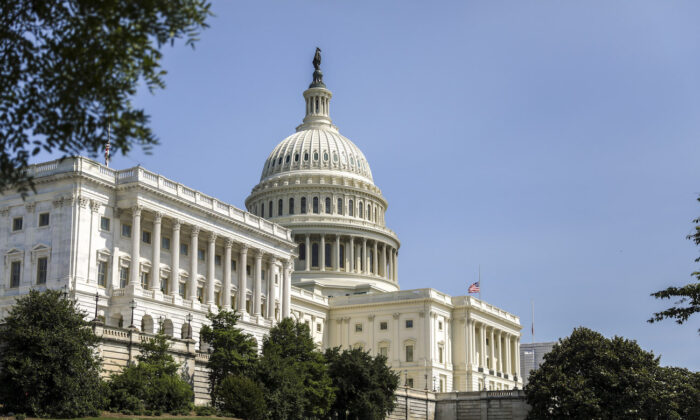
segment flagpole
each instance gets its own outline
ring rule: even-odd
[[[481,292],[482,286],[480,274],[480,263],[478,266],[478,272],[479,296],[479,300],[481,300]]]
[[[105,166],[109,167],[109,156],[110,152],[111,134],[111,117],[108,121],[108,136],[107,143],[105,149]]]
[[[534,300],[531,300],[532,316],[532,342],[534,345],[534,334],[535,336],[534,329]]]

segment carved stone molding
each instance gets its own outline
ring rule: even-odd
[[[83,208],[87,208],[88,205],[90,201],[87,197],[79,196],[81,197],[78,197],[80,207]]]
[[[400,313],[393,313],[393,319],[398,319],[400,315]]]
[[[140,217],[143,209],[143,207],[138,205],[136,205],[131,208],[132,212],[132,215],[135,217]]]
[[[162,223],[162,219],[163,215],[161,212],[155,212],[154,215],[154,223],[158,224]]]
[[[193,237],[198,236],[200,231],[200,228],[198,226],[194,226],[192,227],[191,236]]]
[[[101,203],[95,200],[91,200],[91,202],[90,204],[92,212],[98,212],[101,206]]]
[[[33,213],[35,209],[36,205],[36,203],[32,202],[30,203],[26,203],[25,206],[27,212],[29,213]]]

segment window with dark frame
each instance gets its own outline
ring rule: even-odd
[[[41,257],[37,259],[37,279],[36,284],[46,284],[47,280],[48,268],[48,257]]]
[[[50,221],[50,215],[47,211],[46,213],[40,213],[39,216],[39,224],[38,222],[39,227],[44,227],[49,225]]]
[[[21,231],[23,227],[23,218],[21,217],[16,217],[12,219],[12,230],[13,232],[17,231]]]
[[[10,288],[15,288],[19,287],[21,278],[21,261],[12,261],[11,265],[10,284]]]
[[[111,229],[111,219],[110,219],[106,217],[101,217],[100,224],[100,229],[103,231],[110,231]]]

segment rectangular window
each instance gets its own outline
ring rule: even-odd
[[[15,288],[19,287],[20,283],[21,275],[21,261],[14,261],[11,264],[10,288]]]
[[[409,329],[412,328],[413,328],[413,320],[409,320],[411,319],[405,321],[405,328]]]
[[[131,237],[131,225],[129,224],[122,224],[122,236],[127,237]]]
[[[144,289],[148,289],[149,281],[149,274],[146,272],[142,272],[141,275],[141,287]]]
[[[180,284],[179,282],[179,287],[178,292],[181,298],[184,299],[185,299],[186,289],[186,283],[182,282]]]
[[[111,219],[110,219],[106,217],[101,217],[100,224],[100,229],[103,231],[110,231],[111,227]]]
[[[406,362],[413,362],[413,345],[407,345],[406,348]]]
[[[203,249],[199,249],[198,252],[198,259],[204,261],[205,259],[205,250]]]
[[[246,265],[246,273],[249,277],[251,273],[251,269],[250,265]]]
[[[438,322],[438,327],[439,331],[442,331],[443,329],[443,322],[441,321]]]
[[[42,257],[37,259],[37,284],[46,284],[47,280],[48,262],[48,257]]]
[[[322,325],[321,323],[317,323],[316,326],[316,331],[319,333],[323,332],[322,331]]]
[[[363,327],[362,323],[356,323],[355,326],[355,332],[361,332],[363,331]]]
[[[168,278],[161,278],[161,280],[160,289],[163,294],[168,294]]]
[[[339,215],[343,215],[343,200],[342,198],[338,198],[337,201],[337,212]]]
[[[278,284],[278,275],[276,274],[274,279],[274,283],[277,284]]]
[[[21,231],[23,227],[23,218],[21,217],[17,217],[12,219],[12,231]]]
[[[388,357],[388,347],[384,346],[383,346],[379,348],[379,353],[381,356]]]
[[[265,270],[261,270],[261,279],[264,280],[265,280],[266,277],[265,276],[266,273]]]
[[[98,282],[98,286],[105,287],[106,287],[107,283],[107,262],[105,261],[98,261],[98,274],[97,278]]]
[[[222,260],[222,256],[220,255],[215,255],[215,265],[220,266],[221,266]]]
[[[387,330],[388,328],[388,323],[386,322],[380,322],[380,330]]]
[[[201,303],[203,302],[203,287],[198,285],[196,293],[197,300]]]
[[[218,307],[222,306],[221,305],[221,295],[220,291],[216,291],[215,294],[215,302]]]
[[[161,248],[165,250],[170,250],[171,242],[169,237],[162,237],[161,244]]]
[[[180,247],[180,253],[185,256],[188,255],[188,245],[186,244],[181,244]]]
[[[414,379],[412,378],[408,378],[407,381],[407,387],[412,388],[414,388]]]
[[[142,240],[144,243],[151,244],[151,232],[147,231],[143,230],[145,231],[142,231]]]
[[[48,226],[50,222],[50,216],[48,212],[47,213],[43,213],[39,214],[39,227],[41,227]]]
[[[231,260],[231,267],[232,271],[236,271],[236,262],[235,260]]]
[[[120,270],[120,288],[124,289],[127,285],[129,280],[129,267],[121,267]]]
[[[439,346],[438,351],[438,359],[439,363],[443,363],[443,358],[444,348],[441,346]]]

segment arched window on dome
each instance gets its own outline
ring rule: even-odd
[[[325,213],[330,214],[331,214],[332,211],[331,200],[329,197],[326,197],[325,202]]]
[[[339,248],[339,267],[341,268],[345,268],[345,245],[341,244]]]
[[[265,203],[261,203],[261,208],[260,217],[264,217],[265,211]]]
[[[349,200],[348,209],[348,214],[350,217],[354,217],[354,204],[352,199]]]
[[[304,161],[308,161],[309,160],[309,156],[308,152],[305,152],[304,155]]]
[[[369,203],[367,206],[367,219],[370,220],[371,220],[371,206]]]
[[[375,207],[373,211],[374,211],[373,218],[376,224],[377,220],[377,208]]]
[[[370,252],[368,253],[369,259],[369,264],[368,262],[369,267],[368,267],[370,272],[373,273],[374,273],[374,252]]]
[[[326,152],[325,151],[323,155],[324,161],[328,161],[329,157],[328,153]]]
[[[306,197],[302,197],[301,200],[301,204],[300,213],[302,214],[306,214],[307,212]]]
[[[332,267],[332,248],[330,243],[326,243],[325,246],[325,267]]]
[[[299,160],[299,153],[296,153],[294,159],[295,162],[298,162]]]
[[[319,214],[319,198],[317,197],[313,197],[313,201],[312,208],[314,214]]]
[[[294,213],[294,198],[289,198],[289,202],[288,213],[291,215],[295,214]]]
[[[306,258],[306,248],[305,243],[301,243],[298,248],[299,250],[299,260],[304,261]]]
[[[337,214],[342,215],[343,215],[343,200],[342,198],[338,198],[337,201]]]
[[[358,216],[359,218],[363,218],[363,203],[361,202],[359,202],[358,207]]]
[[[285,159],[285,163],[289,163],[291,158],[290,155],[287,155]]]
[[[278,165],[281,165],[282,161],[282,157],[280,156],[278,159]]]
[[[273,215],[273,202],[271,201],[269,201],[268,212],[268,217],[270,217],[270,219]]]
[[[313,243],[312,246],[312,255],[311,259],[312,259],[311,263],[312,267],[318,267],[319,265],[319,246],[317,243]]]
[[[278,216],[282,216],[283,214],[283,201],[284,200],[280,199],[278,201]]]

